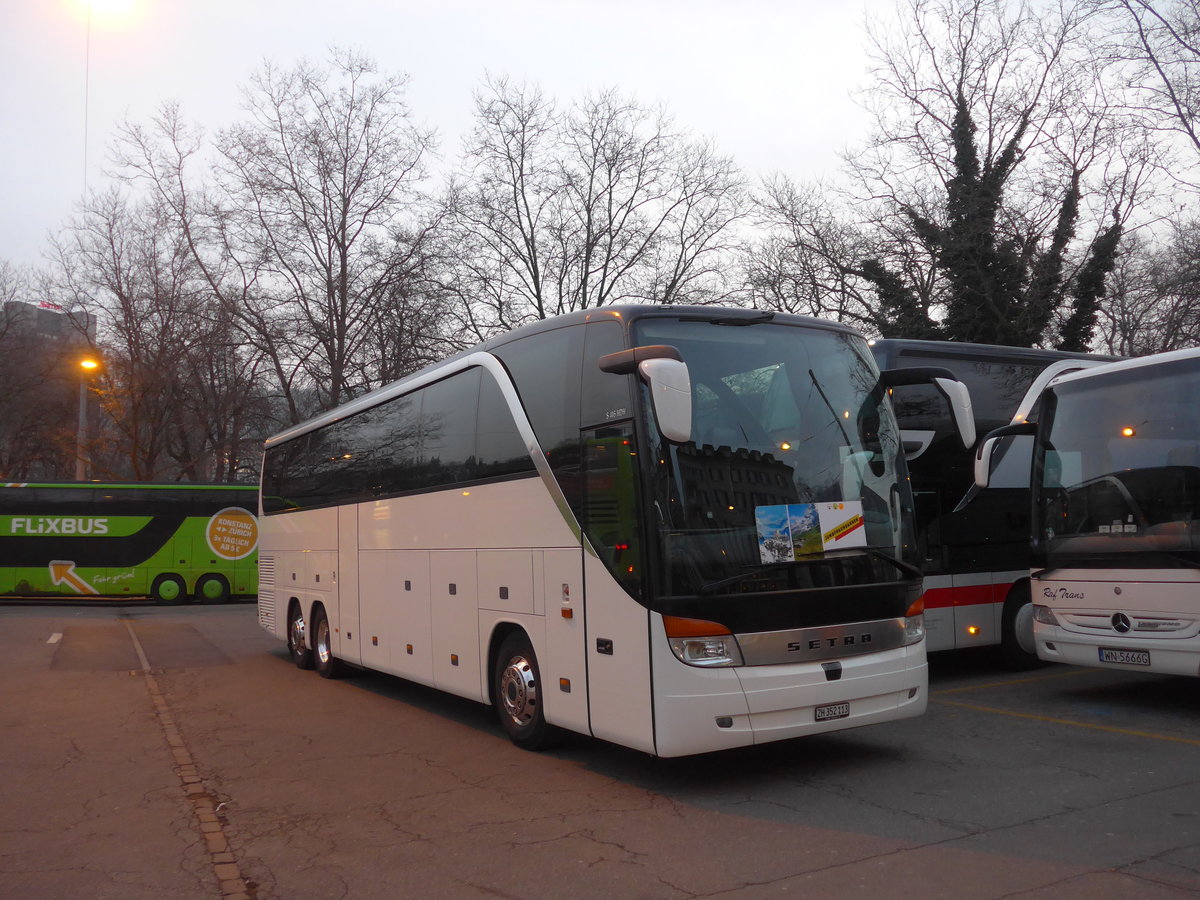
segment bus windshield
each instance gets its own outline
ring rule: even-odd
[[[1048,568],[1087,567],[1155,568],[1200,565],[1200,418],[1200,369],[1193,358],[1150,369],[1132,367],[1065,382],[1052,388],[1039,423],[1039,440],[1034,465],[1035,563]]]
[[[893,583],[917,578],[911,527],[911,505],[898,430],[865,340],[853,333],[762,322],[737,328],[704,321],[655,318],[634,322],[636,344],[667,344],[678,349],[689,369],[692,391],[692,435],[686,444],[669,444],[656,433],[652,415],[644,415],[652,458],[643,469],[649,472],[650,526],[657,549],[656,595],[677,601],[692,597],[766,594],[852,584]],[[689,607],[676,604],[670,607],[685,614]]]

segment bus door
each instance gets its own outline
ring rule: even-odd
[[[330,598],[337,608],[330,611],[330,622],[339,628],[336,638],[337,656],[353,664],[362,664],[359,646],[359,619],[358,507],[354,503],[338,507],[338,547],[335,592]]]
[[[641,590],[643,576],[639,516],[636,485],[636,456],[632,423],[628,422],[584,431],[584,512],[590,549],[585,549],[584,576],[587,587],[585,648],[587,655],[591,731],[595,736],[654,753],[648,610],[630,595]]]

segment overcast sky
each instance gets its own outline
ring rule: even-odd
[[[864,137],[867,122],[852,97],[866,77],[863,24],[866,13],[890,15],[895,0],[488,0],[93,0],[89,39],[88,0],[0,0],[0,165],[4,184],[0,214],[0,259],[38,265],[49,233],[62,227],[85,188],[103,188],[108,143],[123,117],[145,122],[165,99],[179,100],[185,116],[211,132],[237,119],[241,87],[267,57],[289,68],[299,58],[322,59],[331,44],[362,50],[385,69],[410,75],[408,97],[415,119],[439,130],[441,156],[453,159],[472,116],[472,93],[487,72],[537,84],[545,94],[566,102],[586,91],[614,87],[647,103],[663,102],[684,129],[711,137],[753,177],[780,170],[798,179],[834,174],[841,148]]]

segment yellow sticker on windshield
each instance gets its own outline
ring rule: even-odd
[[[799,560],[828,550],[868,546],[861,500],[765,506],[754,509],[761,561],[765,564]]]

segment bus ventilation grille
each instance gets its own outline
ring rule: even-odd
[[[273,632],[275,627],[275,561],[273,557],[260,555],[259,560],[258,615],[260,625],[265,629]]]

